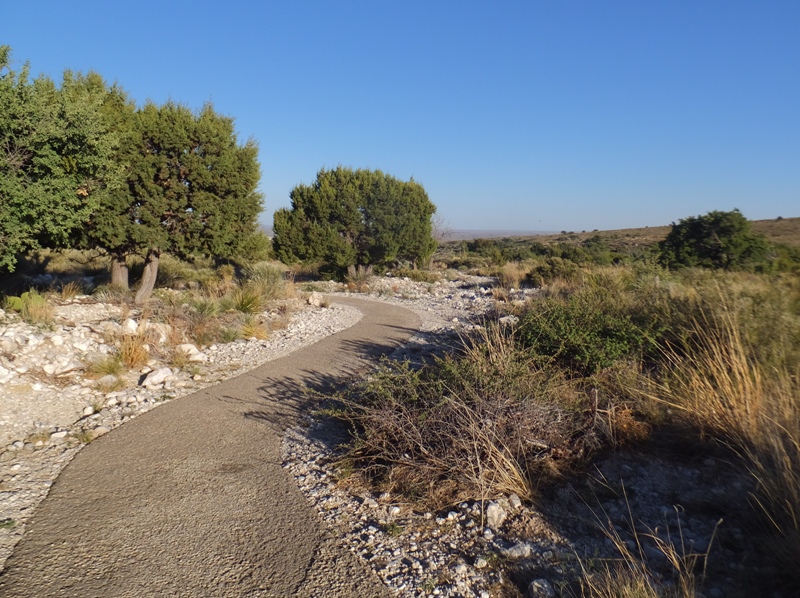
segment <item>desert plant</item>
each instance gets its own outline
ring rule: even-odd
[[[92,362],[88,368],[88,373],[100,376],[111,375],[115,376],[121,374],[124,369],[122,360],[119,354],[113,354]]]
[[[233,291],[230,296],[231,305],[233,309],[244,314],[254,314],[263,311],[263,298],[260,289],[254,288],[249,285],[243,288],[238,288]]]
[[[51,324],[54,316],[54,309],[45,296],[41,295],[35,290],[31,289],[30,291],[23,293],[19,296],[11,296],[6,298],[6,308],[19,312],[21,317],[27,322],[34,324]]]
[[[144,366],[150,358],[149,347],[145,334],[137,334],[124,336],[120,342],[118,353],[121,362],[129,369],[134,369]]]
[[[77,281],[71,281],[61,285],[60,294],[62,300],[72,299],[81,294],[83,294],[84,290],[82,284]]]
[[[506,289],[516,288],[518,289],[522,280],[524,280],[527,274],[527,269],[519,262],[507,262],[495,271],[499,284]]]
[[[351,265],[347,269],[347,274],[345,278],[349,290],[357,292],[365,292],[369,287],[369,283],[373,275],[373,266]]]

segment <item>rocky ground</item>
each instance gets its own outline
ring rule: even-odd
[[[352,484],[343,484],[335,463],[342,432],[328,420],[311,415],[299,426],[288,431],[284,444],[284,464],[317,511],[399,596],[474,596],[527,595],[533,598],[559,595],[570,573],[580,567],[576,554],[590,564],[593,558],[615,555],[613,545],[598,529],[599,522],[637,551],[632,527],[640,534],[641,548],[656,575],[668,575],[671,564],[646,536],[683,538],[684,553],[703,554],[714,537],[715,580],[704,589],[707,597],[730,595],[740,576],[742,532],[734,527],[714,536],[719,516],[746,507],[746,487],[715,458],[688,458],[680,463],[652,456],[613,455],[599,463],[595,472],[530,506],[513,495],[457,504],[441,512],[429,512],[388,495],[375,495]],[[335,296],[347,290],[335,283],[318,283],[305,289],[331,293],[334,301],[330,308],[305,306],[292,316],[287,329],[274,331],[268,340],[244,340],[204,348],[185,347],[188,364],[179,369],[154,359],[144,369],[128,374],[122,389],[86,374],[86,364],[112,352],[115,336],[149,324],[115,306],[97,303],[85,296],[59,305],[55,328],[48,330],[28,326],[11,313],[0,314],[0,567],[25,529],[25,524],[59,472],[85,443],[161,403],[240,373],[356,323],[360,316],[356,310],[335,305]],[[392,357],[416,359],[440,350],[443,343],[457,343],[459,334],[475,325],[496,306],[490,279],[462,276],[456,280],[417,284],[407,279],[381,278],[372,281],[367,298],[408,306],[422,318],[422,329]],[[503,301],[523,301],[536,291],[512,291]]]

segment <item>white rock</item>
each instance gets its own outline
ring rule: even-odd
[[[56,367],[52,364],[49,363],[44,365],[42,369],[46,374],[50,375],[54,374]]]
[[[129,335],[133,335],[137,333],[138,327],[137,322],[130,318],[126,318],[122,323],[121,328],[123,334]]]
[[[52,439],[62,439],[67,436],[68,432],[63,430],[62,431],[58,431],[51,434],[50,437]]]
[[[83,409],[82,414],[85,417],[94,414],[94,409],[92,406],[88,406]]]
[[[531,546],[524,542],[519,542],[502,551],[505,556],[510,559],[521,559],[528,558],[531,554]]]
[[[556,594],[551,584],[546,579],[536,579],[531,582],[528,587],[528,594],[529,598],[555,598]]]
[[[510,315],[499,318],[499,322],[501,325],[510,326],[516,325],[519,321],[518,317],[513,315]]]
[[[172,376],[172,372],[170,368],[163,367],[153,371],[147,375],[142,384],[144,386],[148,388],[154,388],[166,382],[168,378]]]
[[[502,525],[507,517],[507,514],[500,504],[492,500],[486,508],[486,518],[487,524],[491,529],[496,530]]]
[[[521,500],[517,494],[513,493],[508,496],[509,502],[514,509],[519,509],[522,505],[522,504]]]
[[[176,346],[176,350],[185,354],[189,362],[203,362],[207,361],[207,356],[200,351],[194,344],[187,343]]]
[[[310,306],[317,307],[322,307],[324,303],[324,297],[319,293],[315,291],[310,294],[307,301]]]
[[[58,335],[53,335],[50,339],[50,340],[53,345],[58,347],[63,346],[64,342],[64,338],[62,336]]]

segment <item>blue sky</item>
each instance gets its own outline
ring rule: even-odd
[[[739,209],[750,219],[800,215],[800,3],[794,0],[748,1],[449,1],[185,1],[99,2],[42,0],[35,2],[7,2],[0,13],[0,44],[10,44],[17,67],[29,60],[32,71],[59,79],[63,70],[94,71],[122,85],[137,102],[173,100],[198,108],[210,100],[218,111],[235,118],[241,139],[253,138],[259,143],[267,224],[276,208],[289,205],[288,192],[299,183],[311,183],[320,167],[346,166],[376,168],[402,179],[413,177],[424,185],[446,226],[459,229],[588,230],[664,224],[714,209]]]

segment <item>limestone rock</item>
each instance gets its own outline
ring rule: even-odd
[[[315,291],[310,294],[307,300],[308,304],[314,307],[322,307],[324,303],[324,297],[319,293]]]
[[[188,343],[177,345],[176,350],[182,352],[190,362],[203,362],[207,361],[207,356],[200,351],[194,344]]]
[[[502,526],[507,517],[507,513],[498,502],[493,501],[488,504],[486,511],[486,518],[487,524],[491,529],[496,530]]]
[[[170,368],[163,367],[155,370],[148,374],[141,384],[147,388],[154,388],[164,383],[172,376],[172,372]]]

